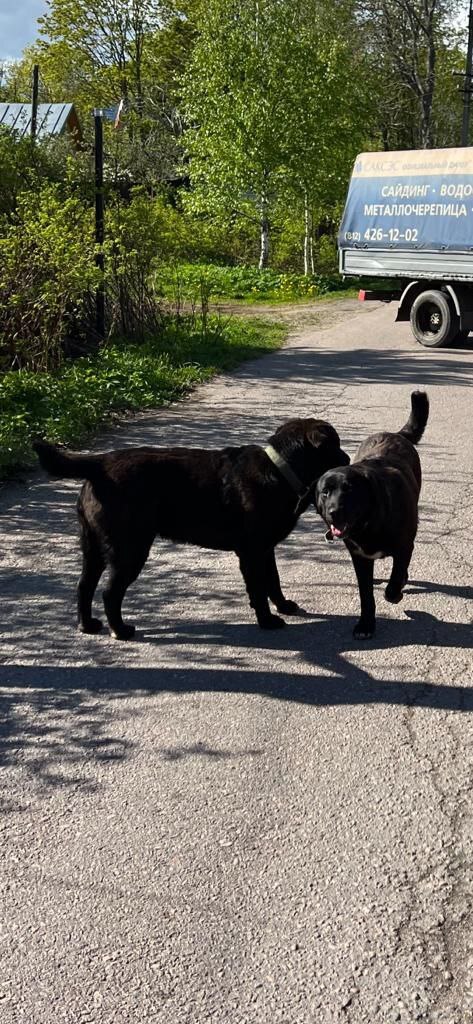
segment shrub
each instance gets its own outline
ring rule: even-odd
[[[18,197],[16,212],[0,241],[0,357],[4,366],[26,367],[39,370],[47,370],[58,366],[68,331],[82,318],[88,293],[98,282],[98,272],[94,264],[92,215],[77,198],[70,196],[64,199],[56,185],[47,185],[38,193],[23,193]]]

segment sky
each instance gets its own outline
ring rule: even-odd
[[[0,60],[19,58],[24,47],[33,42],[37,34],[36,19],[46,11],[46,0],[0,0]]]

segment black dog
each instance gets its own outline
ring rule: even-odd
[[[107,564],[110,568],[110,579],[103,596],[106,615],[113,635],[119,639],[130,639],[135,628],[122,622],[121,607],[127,587],[136,579],[144,565],[155,536],[221,550],[233,550],[237,554],[251,604],[261,628],[283,627],[285,621],[270,612],[268,598],[285,614],[298,614],[298,606],[283,596],[275,559],[275,546],[292,531],[300,514],[314,501],[316,479],[330,467],[348,463],[349,458],[341,449],[338,434],[330,424],[316,419],[294,419],[278,429],[265,449],[256,445],[215,450],[176,448],[137,448],[96,455],[74,454],[40,441],[34,445],[41,464],[51,475],[85,479],[78,505],[83,563],[78,589],[78,628],[87,633],[99,632],[102,622],[92,617],[92,601],[98,582]]]
[[[373,592],[373,568],[375,559],[391,556],[393,560],[391,576],[385,591],[386,600],[392,603],[401,602],[418,525],[418,501],[421,485],[421,469],[419,457],[414,447],[421,439],[428,419],[429,405],[427,393],[414,391],[411,396],[411,415],[406,425],[397,433],[381,433],[370,436],[359,448],[354,462],[349,466],[329,472],[319,479],[316,490],[316,506],[329,528],[327,539],[342,538],[351,554],[358,582],[361,605],[361,617],[354,629],[354,634],[358,639],[371,638],[375,631],[375,604]]]

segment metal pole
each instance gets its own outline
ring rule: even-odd
[[[466,63],[463,102],[463,114],[461,142],[462,146],[469,146],[469,129],[470,123],[471,101],[473,58],[473,0],[470,0],[468,30],[468,43]]]
[[[103,182],[103,133],[102,110],[94,109],[95,140],[95,236],[96,248],[95,262],[101,273],[101,277],[96,292],[96,328],[99,338],[103,339],[105,334],[105,306],[104,263],[103,245],[104,241],[104,205]]]
[[[38,94],[39,88],[39,65],[35,64],[33,67],[32,80],[32,99],[31,122],[31,127],[30,132],[32,141],[34,142],[36,137],[37,127]]]

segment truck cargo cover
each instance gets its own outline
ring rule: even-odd
[[[355,248],[440,251],[473,251],[473,148],[433,150],[363,153],[356,158],[339,235],[339,246],[342,250]]]

